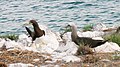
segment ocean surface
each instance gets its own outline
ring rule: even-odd
[[[65,25],[67,23],[72,22],[76,23],[79,28],[81,28],[85,25],[91,23],[103,23],[108,26],[114,26],[112,25],[119,26],[120,26],[120,0],[0,0],[0,34],[20,34],[25,32],[26,31],[24,27],[23,26],[23,22],[27,21],[31,19],[35,19],[40,24],[48,26],[51,30],[56,31],[60,31],[61,27]]]

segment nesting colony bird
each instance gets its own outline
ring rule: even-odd
[[[27,27],[25,27],[27,31],[30,36],[31,38],[32,36],[32,41],[33,41],[37,38],[42,36],[45,35],[45,31],[40,29],[38,24],[35,20],[31,20],[30,19],[29,24],[32,24],[34,29],[34,32],[33,32]]]
[[[72,29],[71,38],[72,40],[75,44],[80,45],[81,44],[88,45],[93,48],[101,45],[105,43],[107,40],[103,41],[105,40],[95,40],[91,38],[87,37],[79,37],[77,34],[77,28],[75,24],[74,23],[70,23],[70,25],[69,23],[67,27],[70,27],[71,31]]]

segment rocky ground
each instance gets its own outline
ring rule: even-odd
[[[56,62],[51,62],[52,60],[53,59],[49,57],[52,55],[49,54],[41,53],[30,51],[24,50],[26,51],[20,50],[8,50],[10,51],[3,50],[5,51],[1,51],[0,56],[0,67],[5,67],[5,65],[8,66],[10,66],[10,64],[17,63],[31,64],[27,66],[30,67],[28,66],[32,67],[36,66],[41,67],[120,67],[120,56],[116,56],[119,55],[119,52],[113,53],[96,53],[84,55],[78,55],[78,57],[82,60],[79,62],[69,62],[67,63],[63,61],[59,61],[59,60]]]
[[[104,44],[100,46],[94,48],[90,48],[86,46],[79,46],[79,47],[74,43],[71,40],[71,33],[69,32],[65,33],[62,40],[60,37],[58,32],[58,34],[51,31],[52,30],[45,29],[46,31],[46,35],[42,37],[36,39],[32,44],[31,40],[32,39],[25,34],[23,34],[19,35],[18,40],[12,40],[4,38],[0,38],[0,67],[120,67],[120,49],[119,45],[113,42],[107,42]],[[102,36],[101,38],[100,35],[105,32],[97,31],[88,31],[86,32],[78,32],[78,36],[79,35],[82,37],[90,37],[99,40],[103,40]]]

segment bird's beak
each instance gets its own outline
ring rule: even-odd
[[[72,26],[68,25],[66,26],[65,27],[65,32],[67,32],[71,31],[71,27]]]
[[[24,21],[23,26],[27,26],[33,24],[29,22],[25,22]]]

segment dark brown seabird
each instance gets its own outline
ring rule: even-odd
[[[77,28],[75,24],[73,23],[71,24],[70,24],[66,27],[70,27],[71,31],[72,29],[71,37],[72,41],[76,44],[78,45],[83,44],[86,46],[87,45],[91,47],[92,48],[99,46],[107,42],[108,40],[103,41],[105,40],[95,40],[91,38],[87,37],[79,37],[77,34]]]
[[[45,31],[40,29],[38,23],[34,20],[30,20],[29,23],[33,25],[34,31],[33,33],[29,28],[25,27],[27,31],[30,36],[31,38],[32,36],[32,41],[33,41],[37,38],[42,36],[45,35]]]

